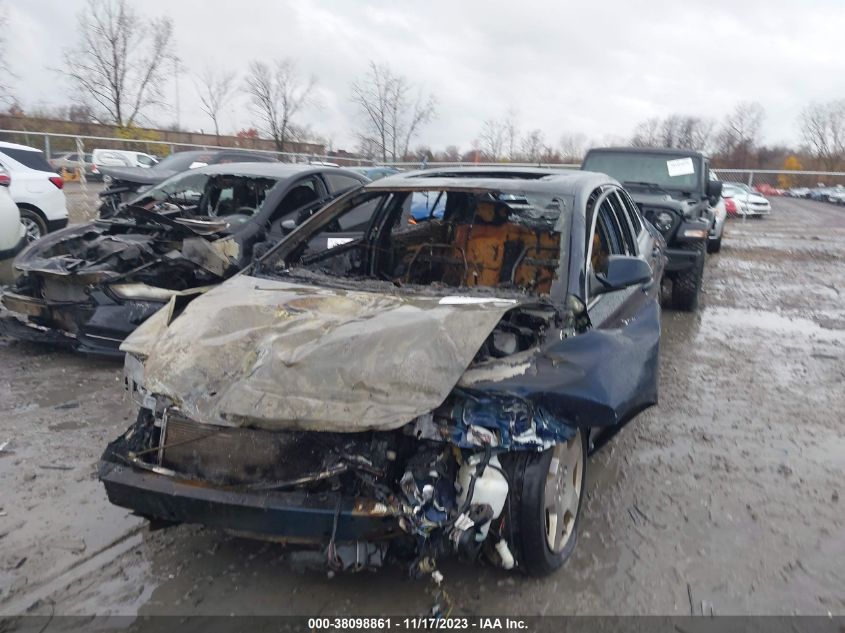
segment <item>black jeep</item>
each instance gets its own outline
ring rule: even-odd
[[[596,148],[588,152],[582,164],[582,170],[605,173],[622,182],[644,215],[663,235],[667,244],[668,262],[664,273],[672,282],[671,304],[676,309],[691,311],[697,307],[710,228],[713,222],[713,206],[717,203],[721,193],[721,183],[709,179],[709,159],[700,153],[690,150],[676,149],[623,147],[619,148]]]

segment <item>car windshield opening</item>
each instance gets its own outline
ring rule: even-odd
[[[192,217],[230,217],[237,216],[247,219],[257,213],[268,193],[278,181],[272,178],[227,174],[212,174],[189,172],[167,180],[161,184],[146,191],[131,201],[129,205],[163,213],[177,212]]]
[[[265,273],[322,278],[330,284],[380,280],[397,288],[426,286],[432,289],[476,288],[503,289],[538,295],[548,294],[558,271],[561,254],[561,242],[558,221],[565,205],[558,198],[515,192],[413,189],[377,192],[365,190],[341,203],[326,208],[302,225],[260,268]]]

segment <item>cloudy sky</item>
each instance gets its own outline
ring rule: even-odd
[[[566,133],[580,133],[601,143],[627,138],[638,121],[677,112],[721,119],[738,100],[758,100],[766,110],[764,137],[770,143],[798,141],[796,117],[809,101],[845,98],[845,4],[840,0],[726,0],[651,2],[631,0],[576,2],[429,0],[422,2],[327,0],[204,0],[200,2],[147,0],[131,3],[145,16],[168,15],[174,20],[177,51],[185,69],[178,88],[180,121],[185,128],[210,130],[210,123],[199,110],[191,74],[207,64],[242,72],[251,59],[295,58],[303,72],[317,77],[321,108],[303,113],[299,120],[340,148],[353,148],[357,115],[349,100],[350,82],[363,75],[370,59],[387,63],[438,98],[438,116],[415,141],[439,149],[451,143],[468,150],[485,120],[515,109],[523,130],[541,128],[550,144]],[[8,15],[6,49],[14,79],[12,89],[23,105],[67,104],[71,97],[59,74],[49,69],[61,66],[61,50],[74,44],[76,14],[86,6],[84,0],[2,0]],[[242,97],[225,112],[221,127],[230,132],[249,125],[253,117]],[[159,123],[176,121],[175,107],[152,114]],[[171,105],[176,103],[176,81],[168,89]]]

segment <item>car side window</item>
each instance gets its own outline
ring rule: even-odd
[[[140,154],[138,155],[137,156],[137,160],[141,165],[150,166],[154,165],[155,163],[152,159],[147,156]]]
[[[610,255],[624,255],[626,247],[623,236],[620,231],[612,202],[615,193],[611,192],[609,196],[604,198],[595,217],[594,229],[590,238],[591,242],[589,246],[590,258],[589,264],[593,273],[607,272],[607,260]]]
[[[619,194],[621,198],[632,226],[635,238],[642,232],[643,226],[639,209],[630,197],[626,191],[620,189]]]
[[[624,249],[626,255],[637,255],[636,238],[632,231],[627,212],[617,189],[608,199],[611,204],[613,215],[613,219],[617,233],[621,236]]]
[[[350,190],[358,187],[362,184],[358,179],[342,174],[327,173],[323,175],[333,196]]]
[[[271,222],[284,217],[292,212],[317,202],[324,197],[322,185],[318,181],[317,177],[311,176],[297,182],[287,193],[271,216]],[[307,213],[304,217],[297,218],[297,223],[300,223],[309,217],[311,213]]]

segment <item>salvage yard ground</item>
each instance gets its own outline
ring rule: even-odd
[[[708,259],[701,310],[692,314],[663,311],[661,404],[641,416],[592,461],[580,543],[562,571],[542,581],[494,569],[447,563],[442,567],[456,614],[701,614],[845,614],[845,506],[842,473],[845,468],[845,437],[840,416],[845,406],[845,210],[817,202],[774,198],[771,218],[729,222],[722,252]],[[331,578],[301,568],[280,545],[250,541],[189,525],[151,532],[145,522],[108,503],[94,470],[105,444],[129,425],[132,411],[122,392],[120,365],[0,339],[0,610],[2,616],[25,612],[67,614],[426,614],[432,602],[429,582],[403,580],[401,568]],[[68,187],[72,222],[91,216],[95,196],[89,192],[87,207],[76,185]]]

